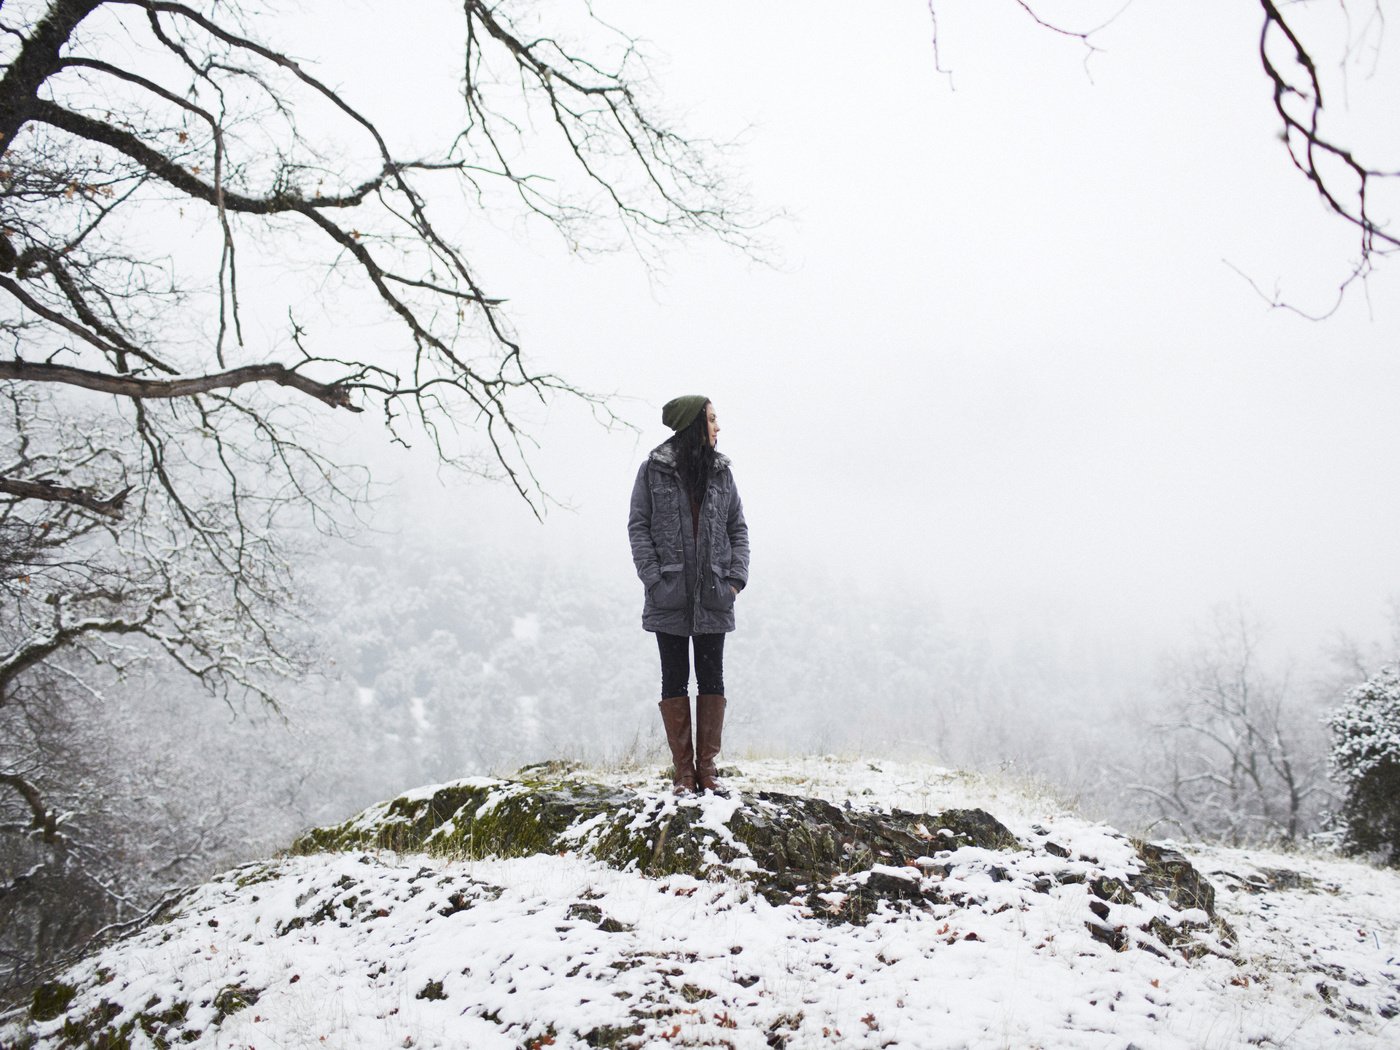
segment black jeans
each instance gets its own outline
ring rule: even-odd
[[[697,635],[689,637],[656,632],[661,662],[662,678],[661,699],[688,695],[690,672],[689,655],[690,643],[693,642],[698,693],[724,695],[723,666],[724,633]]]

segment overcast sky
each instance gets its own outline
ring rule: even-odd
[[[935,66],[930,15],[922,0],[852,6],[817,0],[688,4],[598,0],[598,12],[647,41],[663,103],[698,132],[742,139],[733,169],[760,208],[785,212],[767,228],[777,262],[766,267],[713,244],[681,244],[654,275],[625,254],[586,261],[563,254],[547,233],[502,223],[504,244],[479,263],[490,291],[510,298],[513,319],[536,362],[594,390],[613,391],[641,434],[600,432],[577,406],[556,405],[540,432],[536,468],[549,491],[574,506],[538,527],[504,493],[450,479],[439,487],[419,465],[397,458],[408,516],[430,509],[446,529],[501,533],[631,575],[622,521],[636,462],[662,438],[659,405],[681,392],[713,398],[753,530],[755,586],[770,565],[919,589],[954,615],[1073,622],[1105,635],[1172,638],[1220,601],[1247,600],[1290,637],[1316,642],[1331,630],[1376,631],[1387,596],[1400,591],[1400,346],[1400,273],[1391,265],[1322,324],[1267,306],[1235,269],[1307,309],[1326,309],[1350,263],[1355,241],[1287,162],[1258,60],[1256,5],[1138,0],[1096,38],[1101,54],[1035,26],[1012,0],[938,3],[942,75]],[[1395,96],[1400,59],[1393,33],[1374,77],[1352,72],[1345,97],[1378,166],[1400,167],[1400,133],[1367,108]],[[373,43],[398,55],[387,71],[426,61],[422,36],[409,24]]]

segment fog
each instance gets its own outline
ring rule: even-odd
[[[753,533],[753,600],[777,567],[848,581],[874,602],[885,587],[916,595],[948,615],[1012,633],[1036,624],[1148,657],[1183,638],[1220,601],[1249,603],[1287,644],[1309,649],[1336,632],[1374,635],[1400,579],[1397,544],[1400,360],[1394,352],[1400,288],[1384,270],[1321,323],[1270,305],[1249,282],[1305,311],[1326,312],[1351,265],[1356,241],[1287,161],[1257,56],[1258,15],[1245,4],[1133,5],[1095,37],[1097,52],[1034,25],[1015,4],[939,4],[937,62],[925,4],[881,5],[859,14],[831,3],[713,4],[698,8],[612,2],[598,13],[644,39],[664,105],[696,130],[736,143],[730,166],[768,222],[766,263],[710,243],[678,245],[651,271],[630,254],[573,257],[551,235],[519,222],[502,229],[479,265],[508,308],[531,360],[591,391],[616,394],[611,405],[636,428],[603,431],[582,406],[558,400],[534,420],[536,474],[559,506],[539,525],[509,491],[438,472],[421,454],[384,453],[371,426],[357,434],[381,479],[401,479],[382,502],[379,528],[431,518],[443,532],[524,551],[562,553],[631,580],[622,522],[635,463],[664,436],[659,405],[679,393],[702,392],[714,399]],[[1394,90],[1397,62],[1377,62],[1377,73],[1348,82],[1348,113],[1359,121]],[[1397,145],[1393,127],[1369,123],[1364,141],[1380,155]]]
[[[1289,740],[1319,782],[1326,748],[1321,719],[1347,683],[1393,653],[1389,598],[1400,591],[1396,324],[1400,286],[1384,266],[1321,322],[1354,264],[1355,240],[1287,161],[1257,56],[1258,16],[1248,8],[1131,6],[1085,45],[1036,25],[1017,4],[907,4],[861,12],[826,3],[659,5],[628,1],[594,5],[598,16],[637,35],[654,74],[653,102],[690,132],[727,144],[726,172],[755,218],[752,252],[694,238],[658,252],[619,241],[590,254],[499,199],[432,202],[465,245],[486,295],[499,297],[530,365],[605,399],[603,410],[564,395],[516,410],[544,501],[541,521],[508,484],[439,465],[426,434],[397,445],[374,416],[316,415],[317,436],[373,472],[375,501],[363,533],[307,562],[307,603],[325,677],[285,692],[294,726],[342,724],[316,812],[344,809],[414,784],[553,758],[660,760],[655,646],[639,625],[641,597],[623,527],[636,464],[666,436],[659,406],[682,392],[713,398],[750,527],[754,560],[727,651],[728,755],[801,751],[908,752],[970,768],[1016,768],[1127,824],[1142,815],[1127,780],[1159,756],[1162,724],[1191,722],[1192,666],[1248,667],[1252,686],[1287,707]],[[422,108],[404,73],[456,82],[462,46],[427,7],[359,37],[344,23],[291,15],[278,29],[402,144],[450,139],[458,114]],[[260,242],[279,285],[241,280],[247,326],[285,352],[287,306],[312,334],[371,358],[384,329],[362,322],[288,237]],[[1400,146],[1375,100],[1393,98],[1400,57],[1385,54],[1349,77],[1344,110],[1377,157]],[[538,13],[552,32],[597,37],[585,20],[559,28],[553,6]]]
[[[1036,778],[1126,829],[1158,828],[1184,772],[1223,760],[1197,737],[1220,713],[1202,702],[1222,676],[1242,683],[1305,779],[1303,826],[1316,831],[1329,803],[1324,718],[1345,689],[1398,652],[1390,601],[1400,590],[1396,531],[1400,372],[1394,337],[1400,290],[1384,268],[1331,309],[1354,263],[1355,240],[1287,161],[1257,56],[1258,18],[1248,8],[1132,6],[1094,38],[1096,51],[1037,26],[1015,5],[939,4],[937,55],[926,5],[884,6],[859,18],[831,4],[712,5],[696,10],[619,2],[597,10],[644,39],[662,102],[692,129],[733,144],[730,164],[764,223],[761,257],[693,241],[646,265],[631,252],[571,255],[552,233],[516,219],[472,226],[487,290],[503,296],[530,361],[608,399],[623,424],[606,427],[586,405],[559,397],[530,417],[535,475],[551,499],[541,522],[509,487],[440,468],[422,448],[386,447],[372,422],[347,432],[347,447],[373,465],[380,497],[361,551],[330,571],[360,589],[325,602],[336,637],[392,639],[387,660],[352,642],[343,660],[404,747],[400,777],[452,776],[551,758],[661,761],[654,646],[639,626],[641,595],[623,529],[636,464],[666,436],[659,406],[682,392],[713,398],[750,527],[754,558],[727,655],[728,756],[830,750],[874,756],[902,754]],[[1367,113],[1395,85],[1400,56],[1347,83],[1349,108],[1379,156],[1400,142]],[[1201,821],[1163,825],[1184,834],[1270,837],[1230,822],[1255,803],[1191,800]],[[369,610],[377,590],[403,614]]]

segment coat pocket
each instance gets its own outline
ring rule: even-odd
[[[713,611],[728,611],[734,604],[736,596],[727,578],[727,571],[719,565],[711,565],[706,575],[701,597],[701,605]]]
[[[654,541],[661,545],[668,546],[680,543],[681,527],[681,501],[675,484],[654,483],[651,492],[652,507],[651,512],[651,531]]]
[[[661,578],[648,589],[646,595],[646,604],[648,609],[659,610],[677,610],[684,609],[686,604],[685,597],[684,566],[680,564],[660,566]]]

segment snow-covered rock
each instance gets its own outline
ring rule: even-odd
[[[513,781],[478,779],[422,789],[302,838],[290,855],[231,871],[182,897],[139,930],[101,948],[43,988],[28,1011],[0,1023],[0,1045],[12,1047],[662,1047],[1181,1047],[1394,1045],[1400,1000],[1400,880],[1395,873],[1320,858],[1147,846],[1007,786],[923,766],[816,760],[746,763],[735,798],[673,799],[653,773],[536,769]]]

